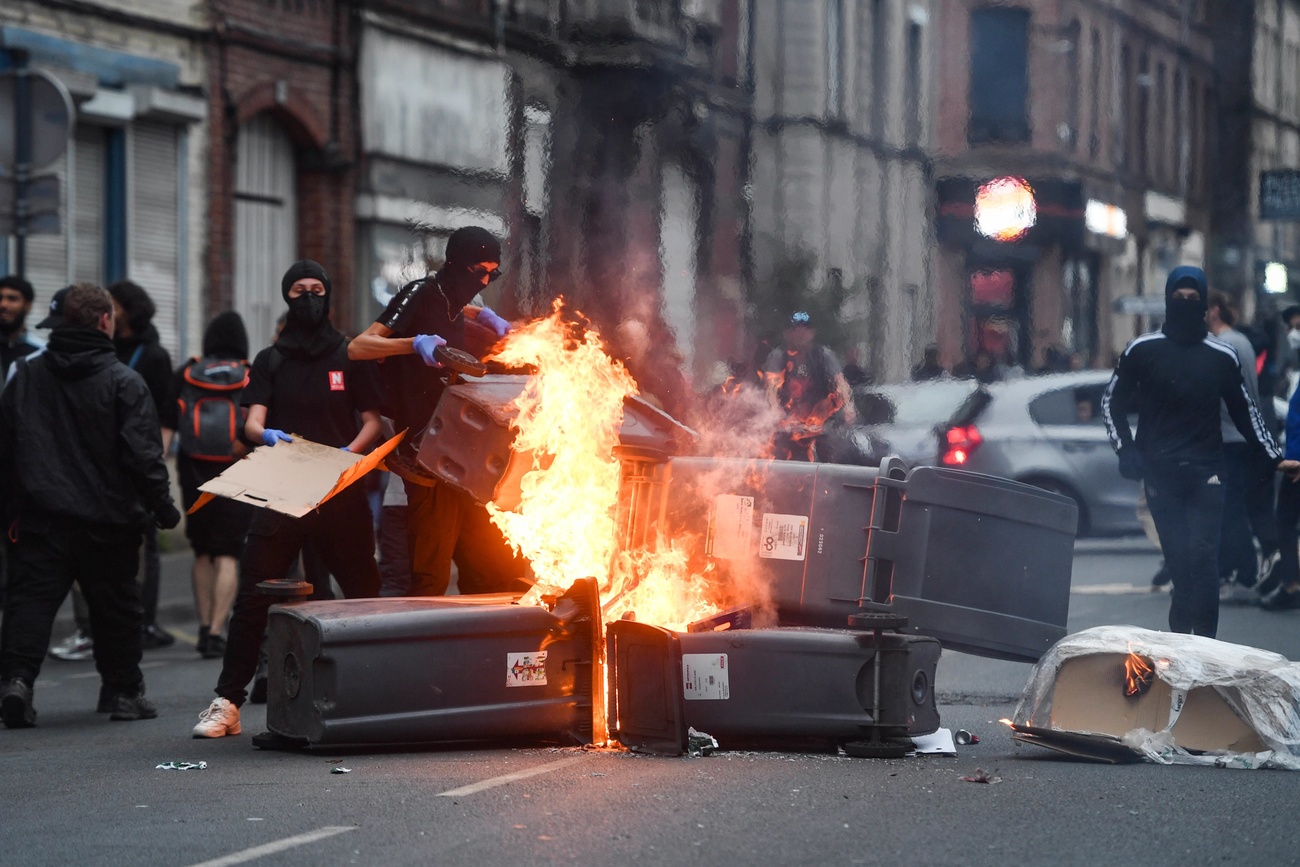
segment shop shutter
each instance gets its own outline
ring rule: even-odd
[[[71,234],[72,281],[83,281],[103,285],[104,271],[105,155],[104,131],[101,127],[84,125],[77,128],[73,140],[73,165],[69,207]]]
[[[37,175],[55,174],[58,178],[60,187],[60,233],[54,235],[46,234],[32,235],[27,238],[25,277],[33,285],[36,295],[29,324],[33,325],[43,319],[50,299],[55,292],[69,283],[68,215],[69,209],[68,166],[72,158],[69,153],[53,164],[37,171]]]
[[[131,128],[130,150],[128,248],[128,276],[148,292],[157,308],[153,322],[163,345],[175,359],[178,352],[181,324],[178,320],[178,188],[177,184],[178,140],[177,129],[173,125],[140,121]]]
[[[234,292],[235,308],[243,318],[249,335],[251,353],[269,344],[274,336],[276,319],[285,308],[280,292],[280,279],[285,269],[297,259],[296,169],[293,148],[287,136],[273,116],[264,114],[251,119],[239,132],[236,163]]]

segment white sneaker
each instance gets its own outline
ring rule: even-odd
[[[52,658],[64,661],[81,661],[91,659],[93,655],[93,641],[90,635],[78,629],[72,635],[49,650],[49,654]]]
[[[217,738],[241,733],[240,715],[239,708],[226,699],[218,697],[199,716],[199,722],[193,729],[193,738]]]
[[[1230,605],[1251,605],[1258,604],[1260,598],[1253,587],[1245,587],[1233,581],[1225,583],[1220,587],[1220,603]]]

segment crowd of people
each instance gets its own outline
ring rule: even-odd
[[[426,423],[446,383],[439,346],[482,352],[512,327],[475,297],[500,275],[500,243],[486,230],[469,226],[451,234],[442,268],[403,287],[374,324],[350,341],[330,321],[331,282],[323,267],[309,259],[292,264],[281,279],[286,312],[273,343],[248,362],[249,338],[237,313],[221,313],[205,329],[202,355],[174,368],[152,324],[154,304],[136,283],[76,284],[58,291],[38,329],[49,329],[44,345],[25,328],[35,292],[21,277],[0,278],[0,354],[6,382],[0,401],[0,506],[7,529],[0,636],[0,720],[10,729],[36,725],[35,687],[47,653],[61,659],[93,658],[102,683],[97,710],[122,721],[154,718],[140,666],[143,650],[175,641],[155,623],[160,569],[157,532],[180,523],[164,457],[175,443],[177,482],[187,511],[199,500],[199,488],[257,446],[276,447],[299,437],[358,453],[373,447],[385,429],[408,430]],[[299,568],[317,595],[330,595],[331,578],[347,597],[447,593],[453,561],[465,593],[520,589],[523,568],[480,504],[437,482],[415,462],[409,439],[389,463],[396,480],[373,508],[366,487],[350,487],[301,519],[219,498],[188,514],[185,531],[194,556],[192,576],[201,656],[223,660],[212,700],[193,729],[195,738],[239,734],[239,710],[254,687],[268,611],[277,584],[301,584]],[[65,643],[49,648],[57,611],[75,587],[77,632]],[[375,562],[376,521],[383,544]]]

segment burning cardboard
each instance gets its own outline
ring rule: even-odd
[[[1102,626],[1071,635],[1057,643],[1034,668],[1010,726],[1016,740],[1086,758],[1112,762],[1148,760],[1156,763],[1300,769],[1300,722],[1294,710],[1300,703],[1300,665],[1271,652],[1205,638],[1122,626]]]
[[[297,517],[307,514],[375,468],[402,441],[402,432],[364,456],[310,441],[295,434],[291,442],[282,442],[273,447],[261,446],[213,479],[200,486],[201,495],[189,512],[193,513],[217,496],[224,497]]]

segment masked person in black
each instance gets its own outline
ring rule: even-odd
[[[144,696],[144,679],[140,668],[142,613],[136,575],[143,526],[175,527],[181,516],[172,501],[156,412],[144,380],[116,359],[113,348],[114,309],[108,292],[97,286],[79,283],[68,290],[61,303],[61,317],[44,352],[19,364],[0,401],[0,505],[15,548],[0,640],[0,713],[7,728],[29,727],[36,723],[31,691],[47,649],[55,615],[75,581],[83,590],[95,636],[94,658],[102,683],[97,709],[117,721],[154,718],[158,712]]]
[[[1284,459],[1245,387],[1236,352],[1226,344],[1210,339],[1205,325],[1209,291],[1203,270],[1185,265],[1172,270],[1166,282],[1166,320],[1161,330],[1136,337],[1122,353],[1101,405],[1113,448],[1117,450],[1122,476],[1144,481],[1147,499],[1173,585],[1169,621],[1170,631],[1216,637],[1219,609],[1218,552],[1224,493],[1223,441],[1220,424],[1220,401],[1248,444],[1293,478],[1300,473],[1300,461]],[[1135,441],[1128,422],[1129,413],[1137,413],[1138,431]]]
[[[388,380],[389,412],[397,430],[407,429],[407,437],[385,463],[403,479],[408,497],[408,537],[412,562],[410,595],[442,595],[448,590],[453,556],[458,566],[458,587],[461,593],[526,589],[517,579],[523,574],[523,563],[511,555],[498,529],[490,523],[485,509],[462,492],[438,482],[416,463],[414,441],[429,420],[446,385],[433,351],[440,345],[466,349],[466,309],[478,323],[502,338],[511,326],[489,308],[468,306],[475,296],[500,275],[501,245],[489,232],[476,226],[457,229],[448,239],[444,266],[437,273],[403,286],[377,320],[351,343],[348,354],[355,359],[380,359],[382,376]]]
[[[289,267],[282,280],[282,294],[289,308],[286,324],[274,345],[261,351],[255,359],[241,402],[249,408],[244,434],[249,441],[270,447],[292,442],[297,434],[311,441],[359,452],[371,446],[380,429],[379,393],[373,365],[349,360],[346,339],[329,320],[330,282],[323,268],[314,261],[302,260]],[[192,731],[195,738],[212,738],[241,733],[239,712],[257,668],[261,643],[273,597],[257,592],[259,582],[284,580],[306,544],[312,543],[348,598],[377,596],[381,582],[374,554],[373,523],[363,486],[356,484],[343,490],[312,512],[298,519],[264,509],[255,515],[241,562],[240,584],[231,619],[215,698]]]

